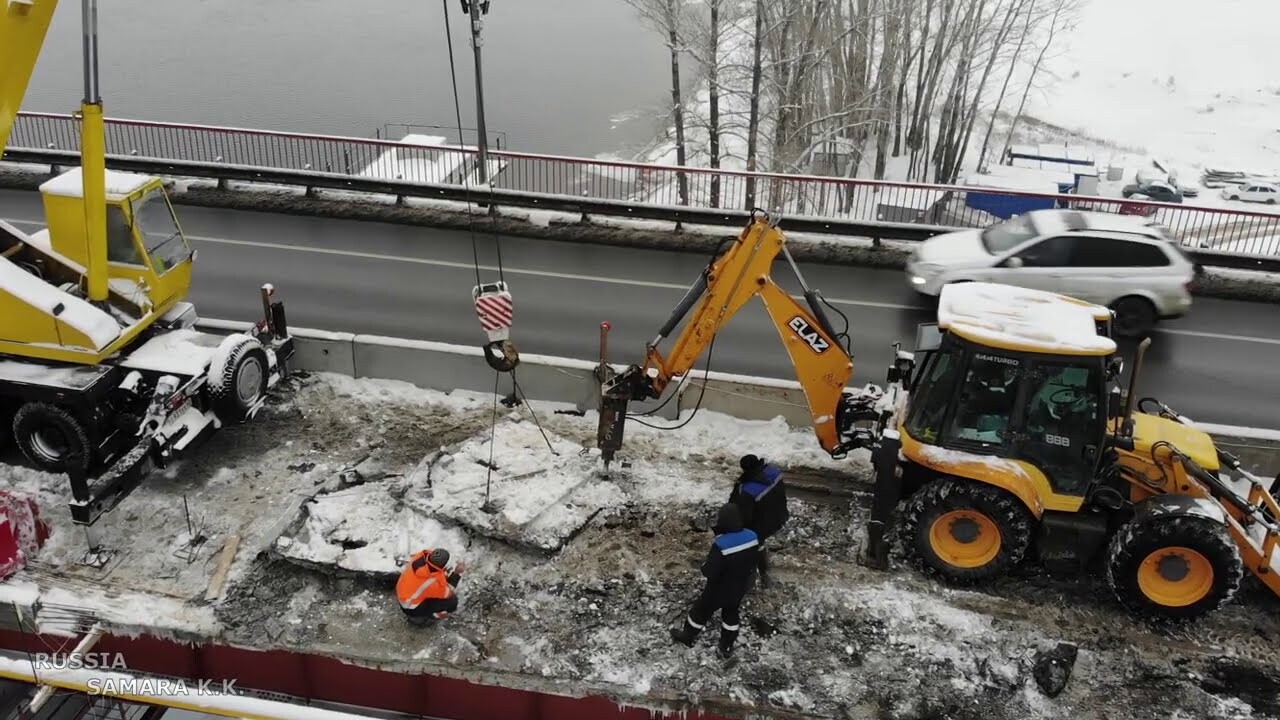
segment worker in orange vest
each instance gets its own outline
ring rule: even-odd
[[[432,625],[437,621],[448,617],[458,606],[456,587],[466,566],[465,562],[459,562],[451,573],[446,570],[451,555],[444,549],[425,549],[412,557],[402,572],[397,584],[396,590],[399,603],[410,623],[421,626]]]

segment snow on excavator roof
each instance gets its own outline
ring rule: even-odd
[[[1002,349],[1051,354],[1086,355],[1106,355],[1116,351],[1115,341],[1097,332],[1097,323],[1111,317],[1107,308],[1054,293],[999,284],[972,282],[944,286],[939,300],[938,327],[979,344]]]
[[[106,175],[106,195],[114,199],[121,199],[142,188],[152,177],[146,175],[107,170]],[[39,185],[39,190],[43,193],[58,196],[79,198],[83,196],[82,168],[77,167]]]

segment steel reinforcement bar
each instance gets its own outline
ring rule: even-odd
[[[791,230],[913,241],[961,228],[985,227],[1012,213],[1036,207],[1062,207],[1147,216],[1170,229],[1187,251],[1204,265],[1280,272],[1280,214],[1065,194],[1042,194],[999,189],[652,165],[495,150],[489,153],[496,180],[490,187],[466,189],[477,160],[474,148],[274,131],[119,119],[107,121],[109,165],[120,170],[453,200],[484,198],[488,204],[702,224],[741,224],[752,206],[782,212]],[[78,164],[79,120],[72,115],[21,113],[4,160],[45,164]]]

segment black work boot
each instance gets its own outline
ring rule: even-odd
[[[700,628],[695,627],[687,618],[682,627],[671,631],[671,636],[674,641],[688,647],[692,647],[700,632]]]
[[[717,656],[723,660],[728,660],[732,655],[734,650],[734,646],[739,633],[739,630],[731,630],[722,627],[720,638],[717,650]]]
[[[761,588],[768,589],[772,584],[769,572],[768,556],[764,550],[761,550],[758,556],[758,563],[757,563]]]

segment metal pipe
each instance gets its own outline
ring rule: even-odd
[[[1140,342],[1136,354],[1133,370],[1131,374],[1128,392],[1125,399],[1125,407],[1122,415],[1123,419],[1122,433],[1128,436],[1132,436],[1132,415],[1134,407],[1137,384],[1146,352],[1151,343],[1151,338],[1147,337]]]
[[[97,17],[97,0],[82,0],[82,24],[84,104],[98,104],[101,100],[99,95],[98,50]]]
[[[105,126],[98,82],[97,0],[82,0],[84,63],[84,97],[81,110],[82,199],[85,222],[87,293],[89,301],[101,303],[106,301],[108,296],[106,207]]]

